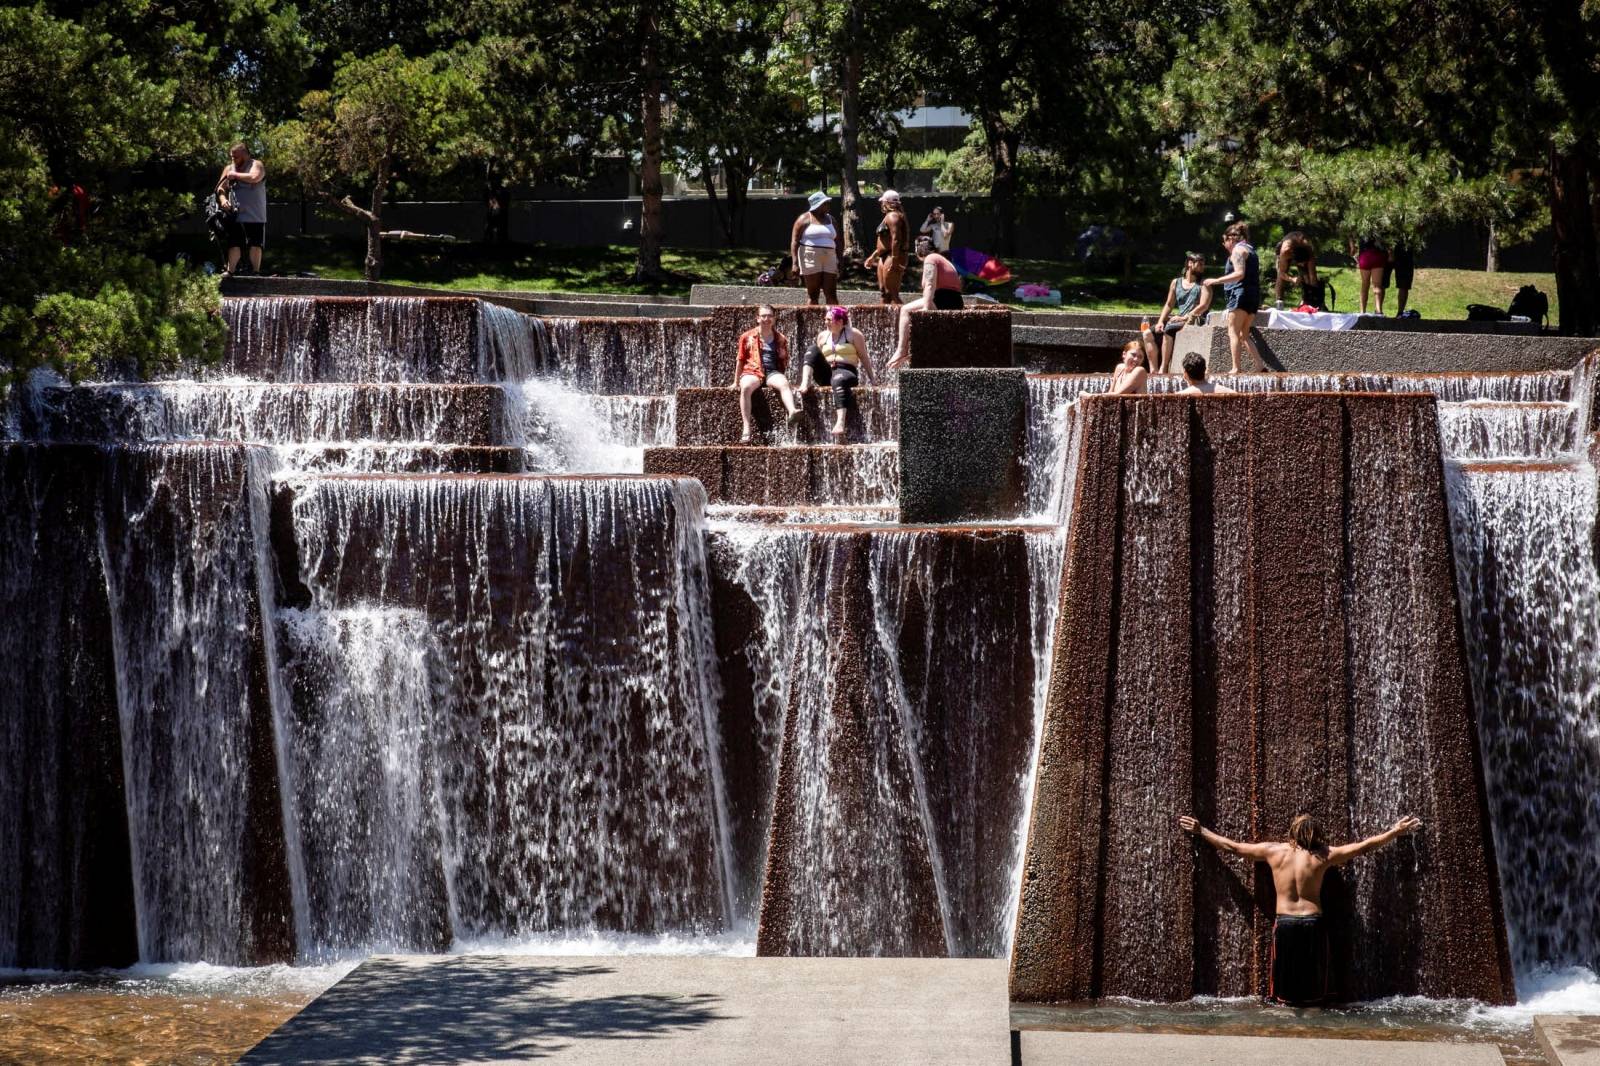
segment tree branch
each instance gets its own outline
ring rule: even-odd
[[[341,199],[336,199],[330,194],[327,199],[331,205],[370,224],[377,220],[372,212],[355,204],[348,194]]]

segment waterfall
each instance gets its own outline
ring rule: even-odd
[[[580,391],[597,394],[670,394],[679,388],[704,387],[710,385],[706,330],[702,319],[614,319],[551,318],[548,322],[556,364],[554,377]]]
[[[284,617],[296,680],[290,759],[306,853],[313,953],[361,942],[373,932],[417,948],[450,939],[593,929],[634,932],[715,931],[728,924],[730,894],[725,819],[717,772],[716,687],[702,527],[703,495],[697,482],[515,478],[453,479],[350,476],[286,480],[303,602]],[[367,797],[351,823],[329,825],[320,808],[317,752],[361,748],[363,792],[418,791],[413,804],[396,810]],[[392,890],[407,869],[424,873],[406,896]],[[409,651],[401,651],[380,618],[398,622]],[[407,843],[402,856],[374,854],[395,839]]]
[[[674,413],[672,397],[592,395],[577,392],[555,380],[534,378],[504,385],[515,428],[512,440],[525,450],[529,470],[545,472],[640,472],[643,468],[643,448],[672,444]]]
[[[1600,581],[1595,562],[1596,471],[1584,462],[1518,466],[1460,464],[1447,468],[1460,595],[1509,935],[1520,981],[1526,981],[1536,968],[1572,965],[1600,968],[1600,897],[1590,889],[1600,875],[1600,610]]]

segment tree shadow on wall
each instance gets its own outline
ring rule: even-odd
[[[386,959],[367,962],[239,1060],[241,1065],[350,1063],[364,1061],[413,1064],[484,1063],[546,1058],[585,1040],[644,1040],[673,1036],[726,1018],[715,1009],[721,998],[713,995],[628,994],[585,997],[560,989],[565,982],[615,973],[613,968],[596,965],[531,965],[507,958],[479,957],[450,959],[420,967]]]

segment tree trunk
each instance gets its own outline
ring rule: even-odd
[[[745,209],[748,198],[748,182],[750,177],[739,161],[724,161],[724,173],[726,178],[727,230],[730,248],[742,246],[744,238]]]
[[[701,152],[702,175],[710,205],[729,248],[734,247],[734,232],[729,212],[725,210],[715,188],[713,168],[709,152]],[[730,182],[730,201],[732,187]]]
[[[1487,273],[1497,273],[1500,268],[1500,252],[1495,224],[1491,221],[1488,228],[1488,237],[1486,263],[1485,269]]]
[[[637,283],[659,283],[666,280],[661,264],[662,226],[662,180],[661,97],[663,88],[659,60],[658,14],[654,3],[647,3],[642,8],[640,22],[643,142],[642,146],[640,243],[633,280]]]
[[[991,189],[991,201],[997,253],[1004,255],[1015,254],[1015,228],[1019,177],[1017,167],[1017,157],[1020,145],[1020,134],[1009,128],[999,114],[990,114],[982,118],[988,152],[993,169]]]
[[[896,168],[898,141],[898,136],[892,135],[886,139],[885,150],[884,187],[895,187]]]
[[[1597,246],[1597,225],[1591,197],[1591,161],[1579,152],[1564,154],[1552,148],[1550,155],[1550,205],[1554,245],[1554,267],[1559,314],[1559,329],[1563,335],[1590,336],[1596,333],[1600,318],[1600,250]]]
[[[390,170],[390,160],[386,157],[379,166],[374,182],[367,218],[367,250],[364,265],[364,280],[371,282],[379,281],[383,264],[383,251],[381,231],[381,218]]]
[[[842,188],[841,221],[845,257],[858,260],[865,257],[860,232],[859,206],[860,194],[857,173],[859,118],[859,93],[863,56],[859,45],[854,43],[860,40],[862,31],[862,17],[859,2],[851,2],[847,9],[846,24],[851,44],[845,55],[841,86],[841,140],[842,159],[841,180]]]

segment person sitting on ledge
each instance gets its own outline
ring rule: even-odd
[[[830,432],[836,445],[845,441],[847,412],[856,407],[852,391],[859,383],[858,375],[864,375],[869,386],[876,383],[864,335],[849,324],[849,312],[844,306],[834,306],[827,311],[826,325],[808,350],[802,370],[799,392],[805,395],[813,385],[813,377],[818,383],[826,379],[832,387],[836,418]]]
[[[1196,352],[1191,352],[1185,356],[1182,362],[1182,371],[1188,386],[1180,392],[1189,395],[1200,394],[1233,394],[1235,390],[1206,379],[1207,362],[1206,357]]]
[[[757,307],[758,326],[739,336],[734,382],[728,387],[739,390],[740,410],[742,421],[741,443],[750,443],[752,439],[752,398],[755,391],[766,384],[777,389],[791,423],[801,414],[800,402],[795,396],[784,373],[788,360],[788,340],[774,329],[775,311],[771,305],[763,304]]]
[[[1122,348],[1120,364],[1114,370],[1109,395],[1125,395],[1147,393],[1149,373],[1145,364],[1145,352],[1143,344],[1139,341],[1130,341]]]
[[[922,261],[922,293],[920,297],[902,306],[899,314],[898,341],[895,355],[886,365],[888,369],[899,369],[910,365],[909,330],[912,312],[928,309],[945,310],[961,310],[964,306],[960,276],[952,263],[943,255],[933,250],[931,238],[924,235],[918,237],[914,246],[917,257]]]
[[[1203,827],[1192,816],[1179,816],[1179,827],[1214,847],[1270,865],[1276,892],[1276,910],[1268,999],[1294,1006],[1316,1006],[1327,1000],[1330,994],[1328,944],[1322,921],[1321,892],[1326,872],[1417,830],[1422,822],[1413,816],[1402,817],[1390,829],[1355,843],[1330,847],[1316,818],[1302,813],[1291,820],[1287,842],[1239,843]]]

